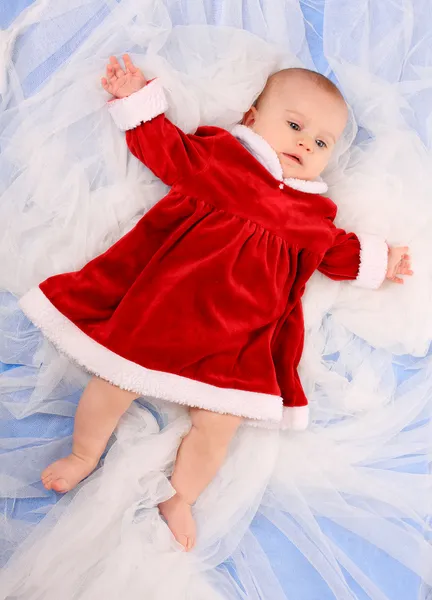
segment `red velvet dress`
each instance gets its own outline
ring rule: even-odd
[[[354,280],[359,274],[361,247],[358,237],[335,227],[336,205],[324,196],[293,189],[269,172],[239,140],[226,130],[203,126],[193,135],[187,135],[172,124],[149,99],[143,91],[140,105],[132,108],[146,112],[137,120],[146,121],[127,131],[126,138],[130,151],[171,188],[167,196],[157,203],[128,234],[77,272],[52,276],[20,301],[25,312],[58,347],[90,371],[123,388],[145,395],[265,422],[282,422],[283,406],[292,411],[283,418],[287,424],[301,429],[307,423],[307,402],[297,371],[303,347],[304,328],[301,299],[307,281],[316,269],[336,280]],[[125,101],[120,101],[119,111],[131,111]],[[153,83],[153,93],[160,94]]]

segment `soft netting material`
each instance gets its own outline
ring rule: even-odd
[[[2,563],[10,559],[0,578],[0,599],[30,600],[169,599],[208,600],[311,600],[316,597],[308,582],[318,579],[325,587],[319,598],[395,600],[381,574],[355,550],[364,547],[370,557],[381,555],[424,593],[432,583],[429,513],[432,505],[431,476],[427,473],[431,450],[432,360],[428,353],[431,332],[431,258],[432,32],[429,0],[286,1],[228,0],[215,4],[208,0],[38,0],[1,33],[0,48],[6,59],[0,78],[0,222],[5,226],[0,241],[0,361],[15,367],[0,373],[1,486],[3,515],[0,525]],[[102,468],[59,502],[39,484],[40,470],[70,449],[70,423],[87,375],[60,355],[22,315],[16,298],[51,274],[79,268],[125,233],[167,190],[127,152],[123,136],[110,121],[99,80],[109,56],[129,52],[148,77],[159,76],[168,92],[171,119],[189,132],[202,123],[232,127],[257,96],[270,72],[285,66],[304,65],[335,78],[352,108],[352,118],[326,176],[339,210],[338,223],[348,229],[382,235],[392,244],[410,244],[416,275],[403,286],[386,284],[376,293],[313,276],[305,296],[306,344],[300,372],[311,404],[313,422],[308,432],[296,434],[241,428],[222,470],[194,507],[199,529],[198,545],[190,555],[180,552],[154,506],[173,493],[168,480],[178,444],[190,425],[184,409],[147,399],[135,404],[123,418],[109,448]],[[24,439],[14,433],[28,418],[35,427]],[[308,22],[315,13],[321,13],[322,33]],[[311,51],[311,41],[322,36],[322,53]]]

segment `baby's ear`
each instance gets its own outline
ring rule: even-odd
[[[242,124],[248,127],[251,127],[255,122],[256,118],[257,110],[255,106],[252,106],[244,115],[242,120]]]

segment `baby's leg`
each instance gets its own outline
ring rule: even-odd
[[[199,409],[190,409],[192,424],[191,430],[181,443],[178,453],[175,467],[171,482],[177,493],[174,497],[158,506],[176,539],[189,551],[195,543],[195,525],[191,511],[191,506],[212,480],[223,463],[227,453],[230,443],[243,419],[232,415],[224,415]]]
[[[93,377],[84,391],[79,403],[75,417],[72,453],[68,456],[53,463],[42,473],[42,482],[46,489],[51,489],[63,493],[73,489],[77,484],[94,470],[105,448],[112,433],[121,417],[138,395],[118,388],[101,379]]]

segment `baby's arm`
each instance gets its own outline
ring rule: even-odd
[[[333,243],[325,254],[317,270],[334,280],[340,281],[345,280],[352,280],[355,286],[373,289],[378,289],[386,279],[398,283],[404,283],[398,275],[412,275],[410,260],[407,247],[389,247],[385,241],[377,236],[367,235],[356,235],[334,227],[333,232]]]
[[[220,135],[220,130],[207,127],[200,128],[195,136],[186,134],[170,122],[164,115],[168,105],[162,85],[158,79],[148,82],[139,69],[135,67],[129,57],[124,55],[125,69],[121,67],[116,59],[112,57],[108,66],[106,76],[102,80],[103,88],[116,97],[108,104],[111,115],[119,128],[126,133],[126,139],[130,151],[166,184],[172,186],[178,181],[205,169],[211,158],[215,136]]]

